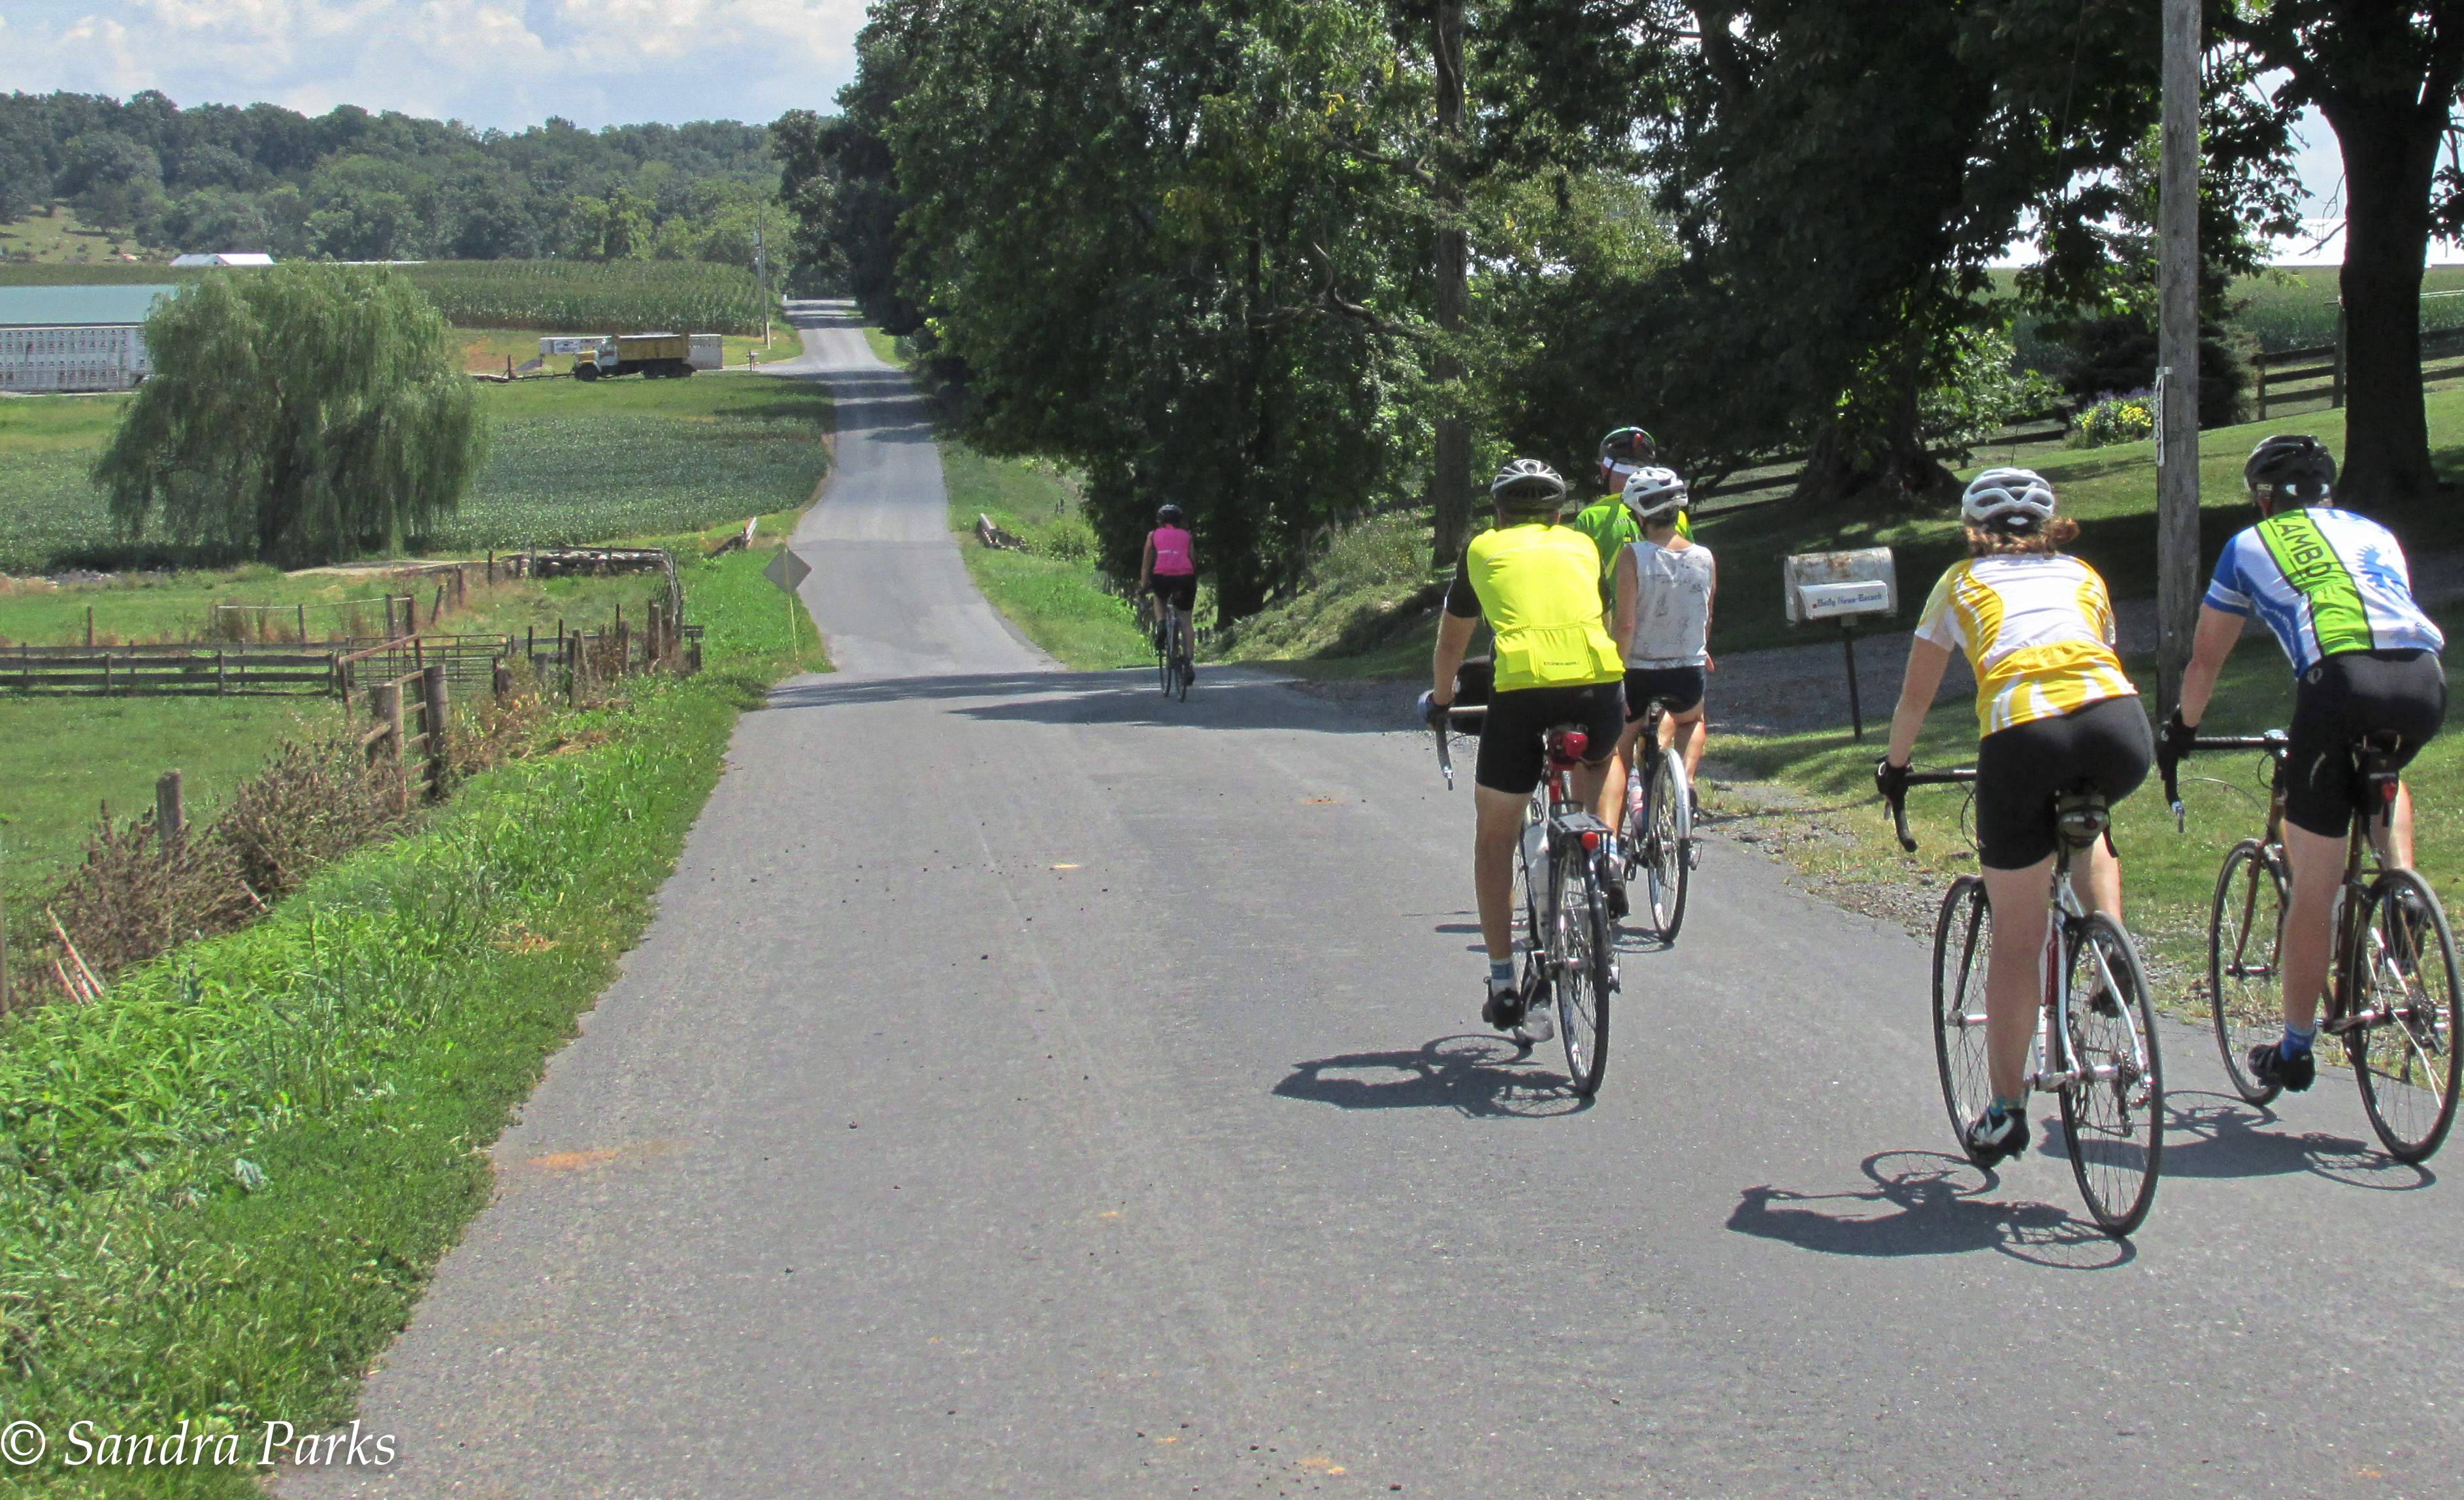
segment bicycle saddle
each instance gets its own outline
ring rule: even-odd
[[[2085,850],[2108,830],[2110,820],[2109,805],[2101,789],[2083,786],[2056,796],[2055,814],[2058,837],[2075,852]]]
[[[2399,736],[2383,732],[2358,738],[2353,744],[2353,751],[2359,771],[2358,797],[2365,807],[2390,805],[2396,801],[2401,773],[2390,763],[2399,747]]]

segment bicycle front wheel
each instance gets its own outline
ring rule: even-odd
[[[2372,886],[2346,961],[2344,991],[2361,1022],[2345,1033],[2345,1045],[2371,1124],[2390,1156],[2409,1163],[2424,1161],[2438,1150],[2453,1119],[2459,1077],[2456,1040],[2464,1033],[2453,937],[2442,908],[2427,883],[2409,870],[2386,871]]]
[[[2142,1223],[2153,1199],[2162,1160],[2164,1092],[2153,1007],[2141,960],[2126,932],[2106,915],[2095,912],[2067,935],[2069,1080],[2058,1094],[2074,1174],[2089,1210],[2101,1228],[2116,1238],[2127,1236]]]
[[[2250,1070],[2248,1057],[2254,1046],[2276,1041],[2280,1031],[2281,999],[2280,943],[2286,881],[2278,857],[2257,839],[2245,839],[2230,851],[2221,868],[2212,901],[2208,946],[2208,982],[2214,1033],[2228,1077],[2244,1101],[2264,1106],[2279,1093],[2279,1086],[2260,1082]]]
[[[1690,860],[1691,829],[1690,785],[1681,758],[1672,747],[1660,752],[1660,763],[1646,787],[1644,866],[1653,929],[1662,944],[1674,943],[1684,914]]]
[[[1956,878],[1943,900],[1934,934],[1933,1009],[1938,1068],[1945,1104],[1962,1154],[1969,1154],[1968,1128],[1992,1101],[1987,1040],[1986,979],[1991,946],[1989,909],[1983,880],[1972,874]]]
[[[1169,642],[1169,631],[1167,627],[1158,630],[1156,637],[1156,661],[1160,691],[1169,696],[1173,689],[1175,672]]]
[[[1177,681],[1176,695],[1178,700],[1185,701],[1194,677],[1194,669],[1190,658],[1184,653],[1177,653],[1173,665],[1173,673]]]
[[[1616,982],[1614,936],[1597,877],[1590,860],[1572,849],[1558,855],[1557,917],[1564,949],[1557,957],[1556,993],[1560,1026],[1573,1093],[1586,1099],[1596,1092],[1605,1071],[1611,998]]]

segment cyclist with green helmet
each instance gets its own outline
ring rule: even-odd
[[[2403,547],[2385,526],[2332,503],[2334,459],[2313,436],[2283,434],[2262,440],[2245,464],[2245,483],[2262,518],[2225,544],[2203,602],[2178,707],[2167,725],[2161,750],[2169,764],[2186,755],[2211,698],[2219,672],[2253,612],[2270,628],[2291,663],[2296,681],[2287,755],[2283,840],[2291,875],[2281,939],[2283,1037],[2255,1047],[2249,1057],[2254,1077],[2295,1092],[2314,1082],[2317,1011],[2328,971],[2333,904],[2342,874],[2354,801],[2353,740],[2373,733],[2396,736],[2395,766],[2406,765],[2443,725],[2447,691],[2439,657],[2444,636],[2413,599]],[[2400,785],[2389,822],[2388,853],[2396,867],[2412,868],[2413,849],[2410,794]]]
[[[1606,631],[1598,606],[1597,553],[1589,538],[1558,522],[1567,491],[1563,479],[1544,463],[1528,457],[1507,465],[1491,482],[1495,527],[1472,539],[1444,602],[1433,661],[1434,689],[1420,699],[1424,717],[1441,724],[1453,704],[1466,650],[1482,617],[1493,627],[1493,684],[1482,730],[1475,775],[1475,890],[1489,970],[1482,1019],[1528,1043],[1547,1040],[1554,1030],[1544,1010],[1525,1012],[1513,967],[1512,913],[1513,858],[1527,804],[1546,773],[1544,737],[1552,726],[1574,724],[1589,736],[1575,794],[1586,805],[1595,804],[1623,722],[1621,657]]]
[[[1624,549],[1639,538],[1640,532],[1624,502],[1623,492],[1627,477],[1638,470],[1657,462],[1657,448],[1649,433],[1638,427],[1623,427],[1608,434],[1599,444],[1598,474],[1604,495],[1578,512],[1566,524],[1591,538],[1599,555],[1601,598],[1604,612],[1614,604],[1614,573]]]

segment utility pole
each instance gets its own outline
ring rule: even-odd
[[[1465,371],[1452,342],[1462,334],[1468,303],[1466,241],[1463,228],[1461,147],[1465,99],[1463,55],[1464,7],[1463,0],[1436,0],[1433,33],[1438,145],[1435,159],[1438,221],[1435,236],[1435,315],[1442,347],[1433,363],[1433,376],[1441,388],[1434,435],[1431,496],[1434,519],[1433,563],[1440,568],[1452,568],[1467,539],[1470,525],[1470,437],[1459,407],[1460,384]]]
[[[767,289],[766,261],[762,229],[757,224],[753,233],[753,244],[758,283],[764,325],[762,332],[763,347],[767,351],[771,342],[771,302]]]
[[[2158,467],[2158,695],[2160,710],[2168,716],[2179,700],[2183,673],[2189,658],[2198,600],[2199,505],[2198,200],[2200,170],[2201,0],[2164,0],[2160,202]]]

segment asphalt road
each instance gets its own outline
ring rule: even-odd
[[[1525,1057],[1480,1028],[1468,889],[1469,793],[1443,791],[1426,741],[1253,676],[1208,671],[1185,705],[1161,700],[1147,674],[1045,671],[969,594],[940,526],[938,478],[914,408],[843,328],[808,335],[842,399],[841,478],[799,533],[842,673],[796,679],[747,719],[643,945],[495,1153],[502,1185],[367,1388],[363,1419],[401,1449],[391,1471],[287,1477],[285,1497],[1232,1496],[2453,1496],[2460,1453],[2458,1188],[2379,1157],[2343,1074],[2269,1116],[2230,1102],[2196,1032],[2169,1036],[2176,1130],[2153,1217],[2129,1246],[2088,1226],[2058,1149],[1989,1179],[1948,1157],[1924,1004],[1927,955],[1904,934],[1791,893],[1768,860],[1713,843],[1677,951],[1629,951],[1606,1088],[1588,1109],[1566,1097],[1553,1047]]]

